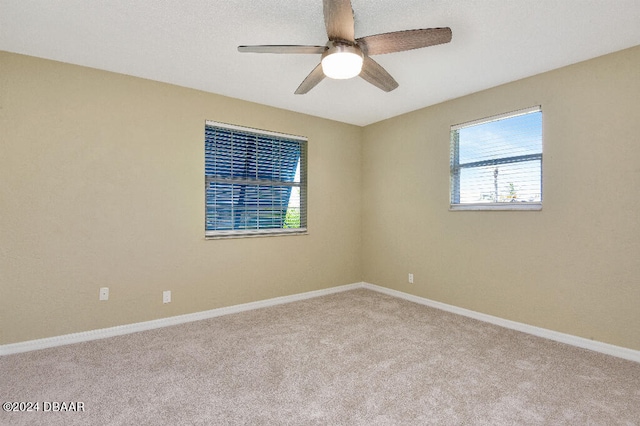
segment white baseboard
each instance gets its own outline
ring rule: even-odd
[[[155,320],[77,333],[4,345],[0,345],[0,356],[13,354],[106,338],[175,325],[256,309],[279,305],[361,288],[367,289],[427,306],[540,337],[582,348],[587,349],[640,363],[640,351],[630,349],[533,326],[473,311],[372,284],[363,282],[334,287],[326,289],[297,294],[188,314]]]
[[[376,285],[367,283],[363,283],[361,287],[413,302],[438,309],[507,328],[555,341],[625,359],[640,363],[640,351],[613,345],[559,332],[554,331],[489,315],[447,304]]]
[[[106,338],[175,325],[226,315],[303,300],[355,289],[362,288],[364,283],[356,283],[320,290],[280,297],[199,312],[137,323],[81,332],[5,345],[0,345],[0,356],[37,350],[59,346]]]

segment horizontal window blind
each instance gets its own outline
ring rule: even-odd
[[[499,205],[516,208],[528,204],[540,205],[542,201],[542,112],[540,106],[451,127],[451,206],[472,205]]]
[[[252,235],[280,233],[298,233],[306,231],[306,142],[304,138],[207,121],[205,128],[205,179],[206,217],[205,232],[207,236]]]

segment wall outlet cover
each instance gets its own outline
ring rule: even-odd
[[[99,300],[104,301],[108,300],[109,296],[109,288],[107,287],[101,287],[99,291]]]

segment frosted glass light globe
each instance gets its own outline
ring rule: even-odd
[[[352,46],[346,46],[338,45],[330,48],[323,56],[321,61],[323,73],[329,78],[338,79],[347,79],[355,77],[360,74],[363,63],[363,56],[360,50]]]

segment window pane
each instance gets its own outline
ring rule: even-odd
[[[525,163],[505,164],[498,166],[489,166],[473,168],[462,168],[460,176],[460,203],[517,202],[541,202],[541,192],[540,161],[533,161]]]
[[[541,137],[542,115],[538,112],[499,120],[460,129],[459,138],[460,164],[468,163],[497,158],[518,156],[530,154],[541,153]]]

